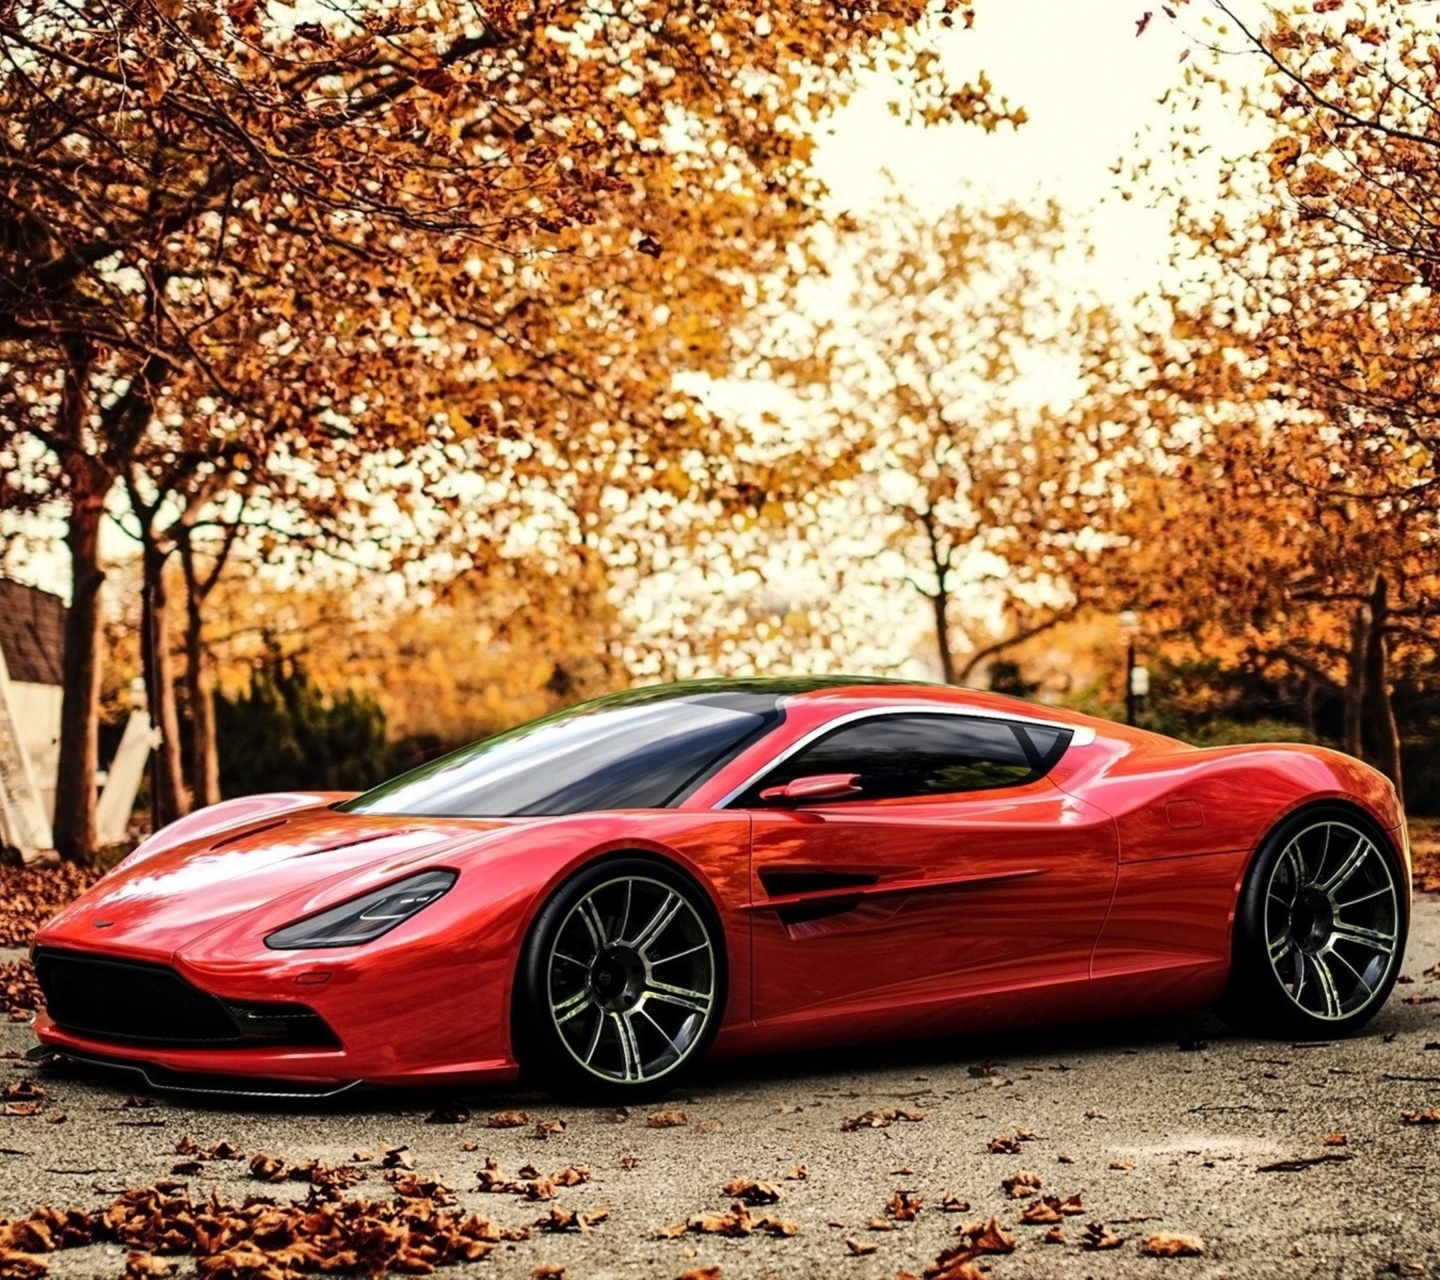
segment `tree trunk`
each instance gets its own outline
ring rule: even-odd
[[[1369,604],[1370,624],[1365,657],[1365,687],[1366,719],[1371,730],[1376,765],[1394,784],[1403,801],[1400,738],[1389,689],[1385,627],[1388,613],[1388,582],[1383,574],[1377,575]]]
[[[1370,606],[1368,602],[1359,606],[1351,622],[1351,641],[1347,664],[1346,681],[1343,692],[1343,750],[1357,758],[1364,756],[1364,719],[1366,696],[1366,658],[1370,635]]]
[[[77,454],[65,467],[69,476],[70,509],[65,541],[71,562],[71,599],[65,621],[62,667],[63,688],[53,828],[56,849],[63,860],[87,865],[97,854],[96,795],[102,621],[99,601],[104,578],[99,558],[99,536],[109,482],[100,466]]]
[[[144,577],[141,614],[142,656],[152,725],[160,730],[161,740],[152,760],[152,803],[153,823],[157,830],[187,812],[168,625],[167,593],[164,578],[165,556],[152,540],[146,539],[142,558]]]
[[[956,665],[950,641],[948,612],[950,595],[942,584],[931,598],[934,613],[937,647],[943,683],[956,684]]]
[[[203,633],[202,599],[188,548],[183,545],[181,549],[186,581],[186,623],[185,627],[186,687],[192,723],[191,778],[192,797],[195,807],[209,806],[221,800],[214,709],[214,681]]]

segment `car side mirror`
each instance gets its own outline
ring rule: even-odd
[[[857,794],[862,790],[859,784],[860,775],[852,773],[838,773],[803,776],[792,780],[784,785],[767,788],[761,791],[759,798],[763,801],[784,801],[801,802]]]

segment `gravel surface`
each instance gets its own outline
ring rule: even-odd
[[[586,1212],[605,1205],[610,1215],[583,1235],[541,1233],[444,1274],[527,1277],[542,1262],[564,1265],[566,1280],[642,1277],[669,1280],[691,1269],[719,1266],[721,1277],[884,1277],[925,1268],[965,1224],[995,1216],[1020,1243],[1013,1254],[984,1259],[994,1277],[1440,1277],[1440,1124],[1406,1124],[1401,1113],[1440,1108],[1440,897],[1420,898],[1402,984],[1361,1039],[1309,1045],[1239,1039],[1208,1015],[716,1065],[687,1095],[659,1105],[684,1111],[685,1124],[650,1128],[648,1107],[629,1115],[565,1106],[520,1090],[461,1096],[374,1094],[327,1107],[271,1109],[135,1098],[127,1080],[37,1071],[16,1061],[1,1063],[0,1083],[33,1078],[48,1091],[40,1115],[0,1117],[0,1214],[24,1214],[37,1205],[100,1207],[116,1192],[170,1176],[180,1139],[235,1145],[248,1159],[208,1162],[188,1180],[193,1194],[302,1196],[300,1183],[262,1184],[248,1175],[250,1153],[351,1164],[355,1155],[406,1144],[421,1175],[435,1172],[458,1192],[461,1205],[507,1227],[533,1223],[550,1205],[478,1190],[477,1171],[491,1155],[509,1179],[528,1163],[547,1176],[570,1166],[589,1166],[591,1181],[559,1190],[557,1205]],[[779,1204],[750,1210],[792,1221],[795,1236],[655,1238],[655,1228],[729,1208],[723,1186],[734,1178],[772,1180],[783,1192]],[[1018,1224],[1026,1199],[1011,1199],[1000,1182],[1023,1169],[1040,1175],[1043,1194],[1083,1195],[1084,1215],[1065,1219],[1065,1245],[1041,1243],[1046,1227]],[[125,1251],[105,1244],[48,1256],[53,1277],[119,1277]],[[1163,1260],[1141,1255],[1140,1240],[1156,1231],[1200,1236],[1206,1256]],[[866,1230],[897,1190],[924,1198],[918,1217],[886,1231]],[[924,1118],[845,1131],[843,1121],[880,1108],[904,1108]],[[1123,1244],[1097,1253],[1078,1246],[1088,1223],[1104,1223]],[[389,1195],[378,1160],[349,1195]],[[32,1042],[26,1027],[0,1025],[0,1050],[22,1051]],[[490,1128],[492,1112],[525,1111],[521,1127]],[[1018,1154],[990,1153],[990,1140],[1019,1132]],[[467,1108],[463,1123],[426,1122],[436,1108]],[[946,1192],[971,1202],[971,1212],[942,1212]],[[563,1119],[566,1129],[542,1141],[536,1122]],[[1264,1171],[1269,1164],[1319,1159],[1299,1169]],[[809,1177],[784,1179],[800,1163]]]

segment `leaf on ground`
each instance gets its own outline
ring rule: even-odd
[[[844,1119],[841,1125],[841,1130],[847,1132],[870,1128],[885,1128],[898,1121],[915,1122],[923,1121],[926,1113],[900,1108],[890,1107],[866,1111],[858,1116]]]
[[[1422,1111],[1404,1111],[1400,1112],[1402,1122],[1409,1125],[1433,1125],[1440,1124],[1440,1107]]]
[[[852,1238],[847,1238],[845,1242],[847,1249],[852,1256],[865,1256],[875,1253],[878,1247],[875,1243],[862,1241]]]
[[[1086,1225],[1081,1242],[1081,1247],[1088,1250],[1106,1250],[1118,1247],[1124,1243],[1124,1238],[1116,1235],[1110,1231],[1101,1223],[1093,1222]]]
[[[529,1122],[529,1117],[526,1112],[517,1110],[495,1112],[489,1116],[487,1124],[489,1128],[497,1129],[510,1128],[523,1126]]]
[[[973,1249],[962,1246],[956,1246],[942,1252],[924,1272],[925,1280],[988,1280],[987,1276],[974,1261],[978,1253]]]
[[[1007,1234],[997,1218],[993,1216],[986,1221],[967,1224],[959,1228],[959,1233],[967,1237],[970,1243],[969,1248],[977,1254],[1007,1254],[1013,1252],[1017,1243],[1014,1237]]]
[[[940,1206],[941,1212],[952,1213],[960,1213],[969,1212],[971,1208],[970,1202],[947,1190],[942,1195]]]
[[[148,1252],[133,1250],[127,1253],[123,1275],[123,1280],[149,1280],[170,1275],[178,1269],[179,1260],[158,1258]]]
[[[382,1168],[389,1168],[414,1169],[415,1165],[414,1157],[407,1145],[401,1145],[396,1147],[382,1146],[381,1163]]]
[[[1140,1252],[1149,1256],[1166,1258],[1203,1256],[1206,1251],[1205,1243],[1196,1236],[1180,1234],[1158,1233],[1147,1236],[1140,1242]]]
[[[1067,1241],[1063,1230],[1061,1226],[1057,1225],[1052,1227],[1046,1232],[1042,1238],[1042,1243],[1047,1244],[1055,1244],[1064,1245]]]
[[[923,1203],[923,1197],[907,1190],[897,1190],[886,1203],[885,1210],[887,1217],[900,1222],[911,1222],[917,1218]]]
[[[765,1181],[737,1178],[726,1184],[722,1189],[725,1195],[751,1206],[776,1203],[781,1199],[782,1193],[774,1184]]]
[[[564,1209],[554,1205],[547,1215],[536,1221],[535,1225],[546,1231],[555,1233],[576,1232],[584,1233],[608,1218],[608,1208],[602,1206],[588,1212]]]
[[[555,1186],[568,1187],[578,1185],[588,1182],[591,1177],[591,1169],[587,1166],[568,1166],[552,1176],[550,1180]]]
[[[1132,1161],[1118,1159],[1110,1162],[1108,1168],[1112,1170],[1121,1171],[1127,1171],[1132,1170],[1136,1167]]]
[[[794,1236],[798,1230],[794,1223],[770,1215],[752,1216],[744,1204],[736,1201],[728,1212],[693,1215],[684,1223],[655,1228],[654,1235],[664,1238],[675,1238],[687,1232],[718,1235],[735,1238],[756,1234],[766,1234],[774,1236]]]
[[[538,1122],[535,1129],[535,1136],[541,1140],[546,1140],[566,1131],[566,1122],[562,1119],[554,1118]]]
[[[721,1268],[717,1265],[687,1270],[677,1277],[677,1280],[720,1280],[721,1274]]]
[[[455,1106],[444,1106],[431,1111],[425,1118],[425,1124],[464,1124],[470,1122],[471,1114],[467,1109]]]
[[[1064,1216],[1060,1209],[1058,1197],[1049,1196],[1033,1200],[1020,1214],[1020,1222],[1027,1225],[1046,1225],[1062,1222]]]
[[[622,1156],[621,1163],[622,1168],[628,1171],[639,1167],[642,1162],[639,1156],[632,1154],[627,1154]]]
[[[654,1129],[677,1127],[688,1125],[688,1116],[683,1110],[675,1109],[666,1109],[657,1111],[649,1115],[646,1120],[646,1126]]]
[[[531,1269],[531,1277],[535,1280],[563,1280],[566,1269],[565,1265],[553,1263],[543,1263]]]
[[[1041,1176],[1035,1171],[1022,1170],[1004,1178],[1001,1183],[1003,1189],[1013,1198],[1018,1199],[1033,1196],[1042,1186]]]
[[[784,1180],[799,1181],[807,1180],[809,1175],[808,1166],[803,1163],[794,1166],[785,1172],[783,1176]]]
[[[870,1217],[865,1224],[866,1229],[873,1232],[890,1232],[895,1230],[895,1224],[887,1219],[875,1217]]]

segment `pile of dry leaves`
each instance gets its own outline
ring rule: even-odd
[[[0,947],[29,947],[36,929],[74,899],[103,874],[101,869],[62,864],[36,868],[0,867]]]
[[[0,963],[0,1011],[12,1021],[26,1021],[43,1000],[33,967],[27,959]]]
[[[45,1253],[102,1242],[118,1243],[131,1249],[125,1274],[133,1279],[166,1274],[171,1268],[159,1258],[193,1256],[202,1280],[292,1280],[317,1273],[428,1273],[437,1267],[484,1258],[498,1243],[529,1238],[529,1229],[501,1228],[474,1214],[442,1206],[433,1199],[402,1194],[390,1201],[330,1200],[318,1186],[306,1201],[288,1204],[251,1196],[239,1205],[222,1202],[214,1191],[204,1202],[193,1202],[183,1184],[165,1181],[125,1192],[104,1209],[90,1212],[38,1208],[27,1218],[0,1222],[0,1275],[26,1280],[46,1274]]]

